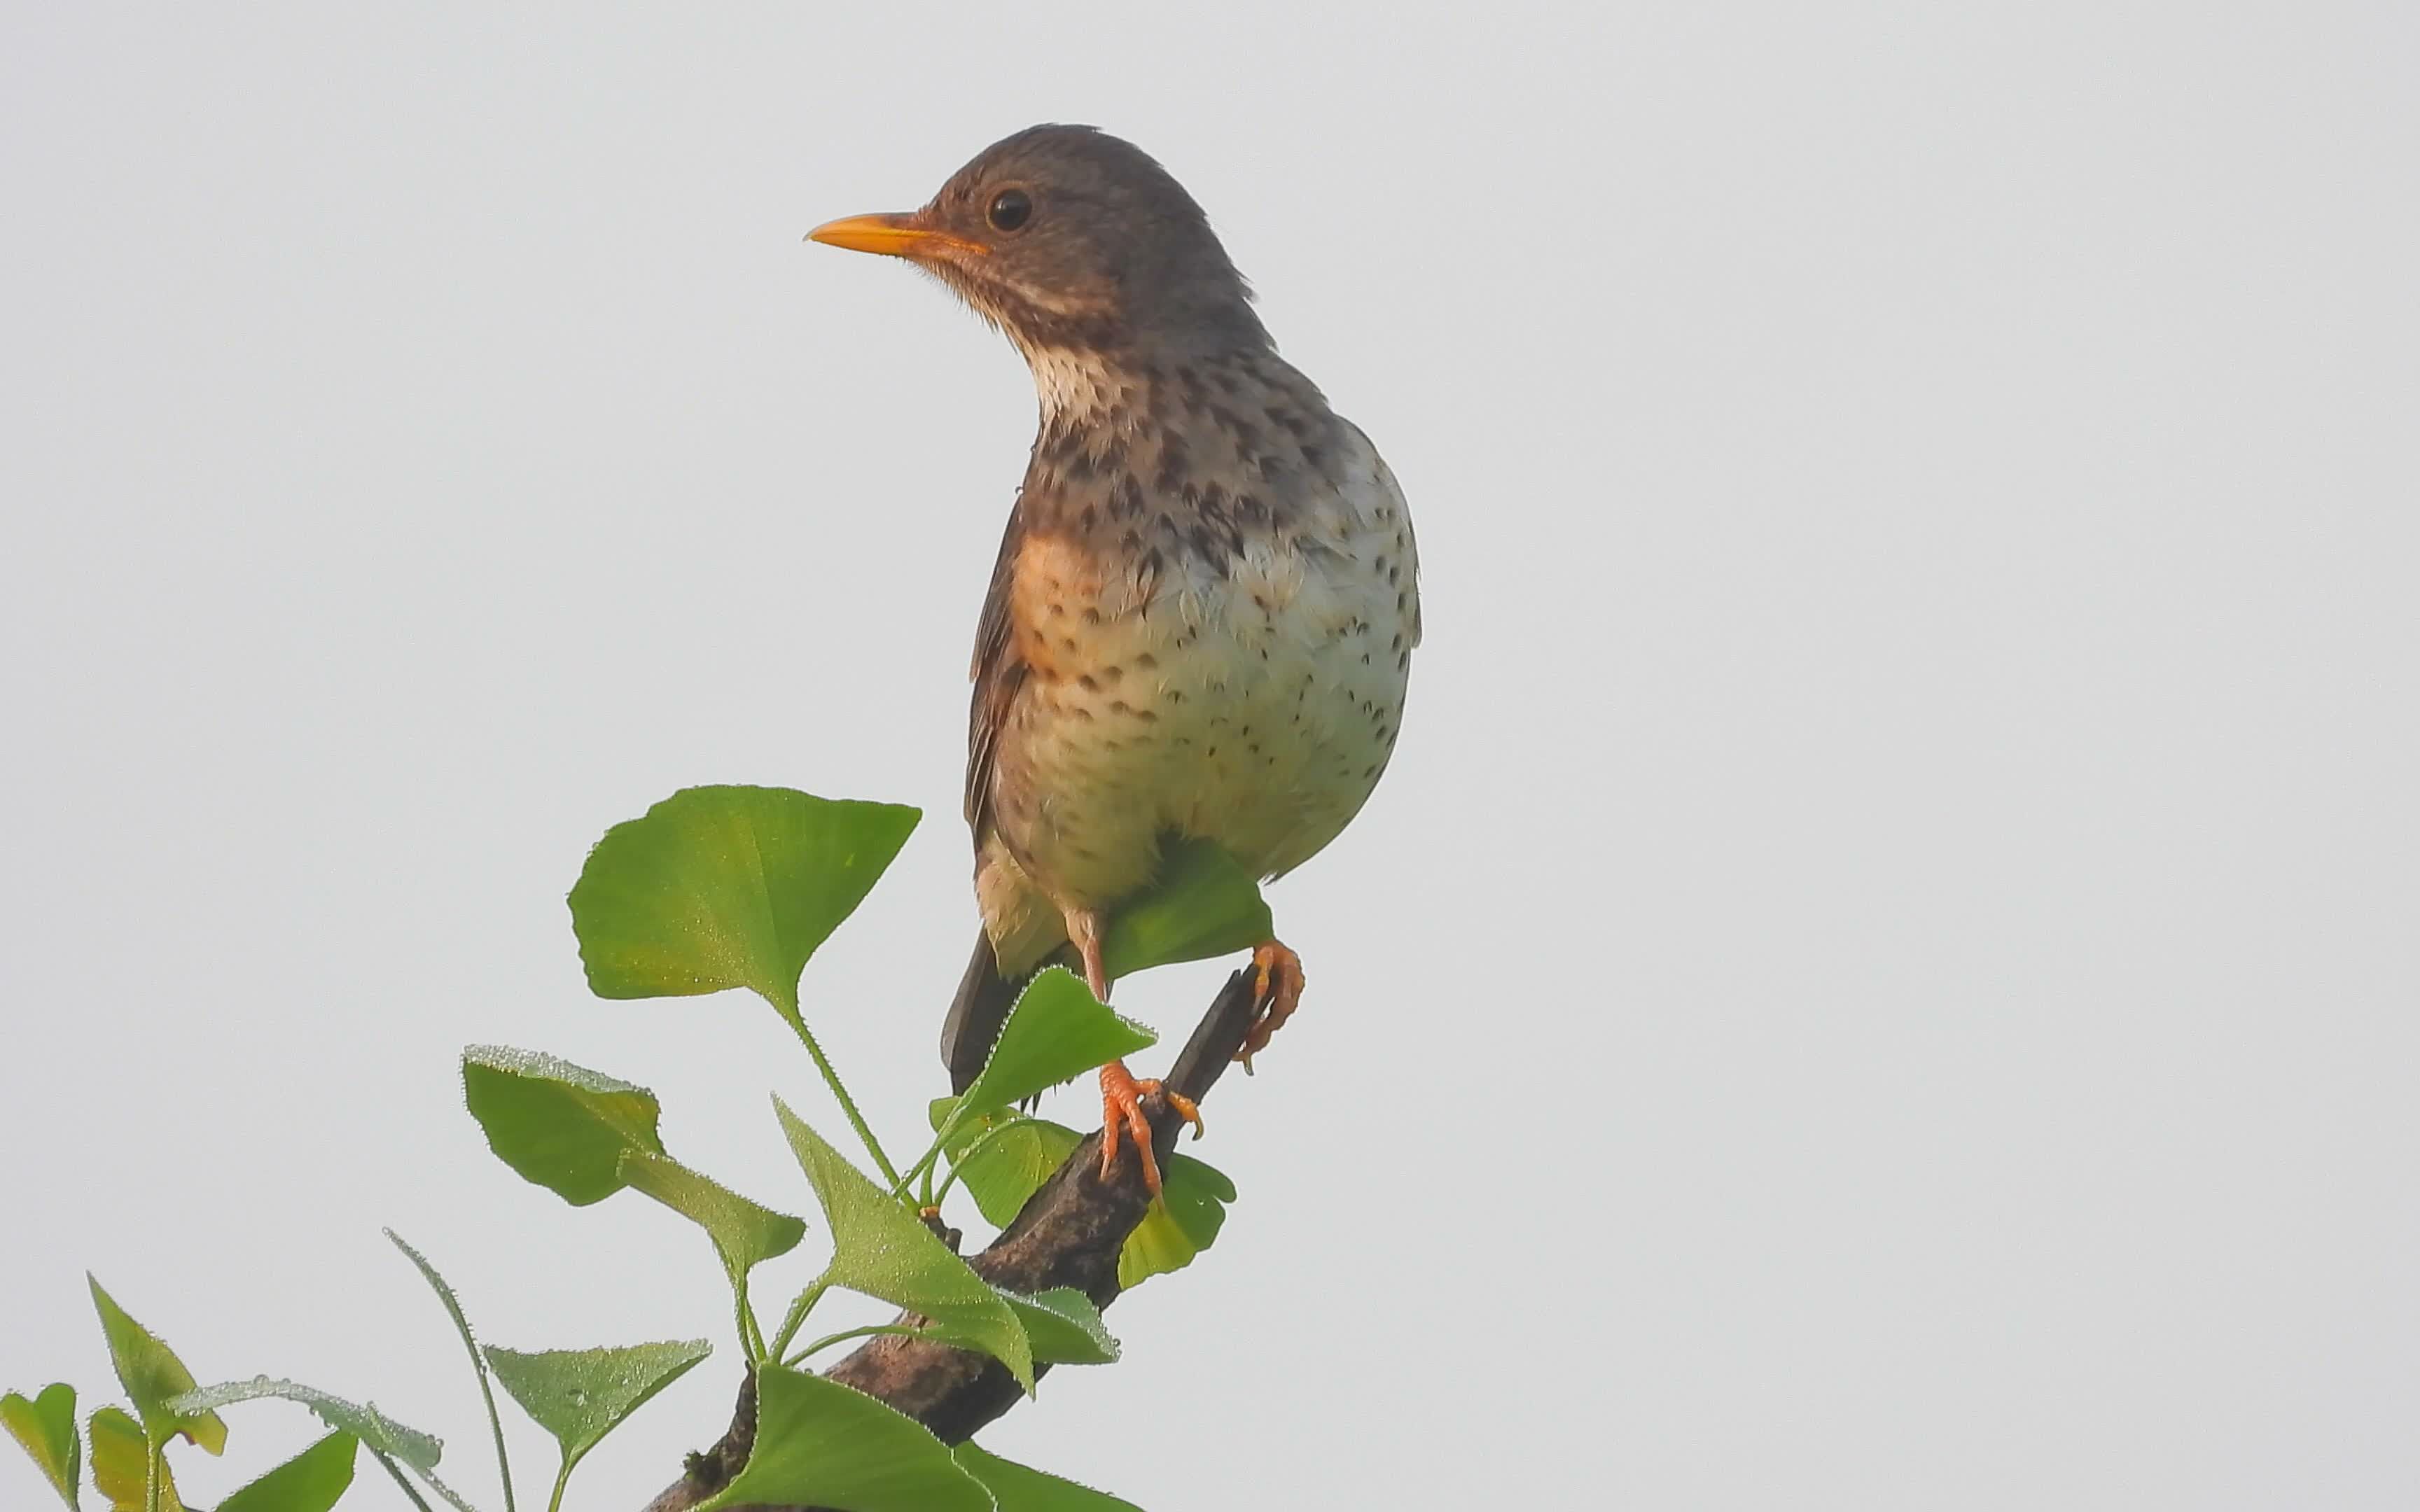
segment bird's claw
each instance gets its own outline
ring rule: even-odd
[[[1296,1010],[1306,982],[1299,956],[1281,942],[1272,939],[1257,947],[1253,953],[1256,1016],[1234,1057],[1249,1075],[1253,1072],[1252,1057],[1265,1048],[1276,1032]]]
[[[1104,1120],[1099,1174],[1104,1180],[1109,1180],[1123,1139],[1131,1134],[1140,1161],[1146,1187],[1155,1197],[1163,1191],[1151,1124],[1141,1106],[1142,1098],[1156,1091],[1168,1105],[1193,1127],[1193,1136],[1199,1140],[1205,1129],[1197,1103],[1155,1079],[1138,1081],[1118,1060],[1104,1066],[1100,1072]]]

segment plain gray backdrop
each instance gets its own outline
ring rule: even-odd
[[[2420,1501],[2420,11],[2401,6],[1413,7],[117,7],[10,2],[0,23],[0,1385],[110,1384],[85,1269],[211,1380],[271,1372],[363,1396],[448,1439],[451,1478],[493,1512],[484,1431],[460,1349],[380,1225],[423,1247],[494,1341],[528,1349],[706,1335],[722,1350],[588,1461],[574,1505],[635,1508],[724,1426],[737,1379],[718,1271],[699,1234],[635,1197],[574,1211],[494,1162],[461,1107],[455,1057],[473,1041],[540,1047],[656,1088],[674,1150],[761,1201],[809,1211],[766,1096],[841,1129],[805,1058],[753,999],[601,1003],[584,992],[562,897],[596,836],[683,784],[749,780],[920,804],[929,816],[885,885],[809,968],[807,1011],[897,1148],[940,1085],[934,1035],[974,924],[957,798],[971,626],[1033,422],[1031,387],[1007,346],[906,268],[800,242],[825,218],[915,205],[978,147],[1036,119],[1094,121],[1155,151],[1210,208],[1286,352],[1379,441],[1416,506],[1428,618],[1400,756],[1357,825],[1272,897],[1311,993],[1254,1078],[1220,1086],[1202,1147],[1243,1192],[1215,1253],[1114,1308],[1124,1364],[1056,1374],[985,1442],[1151,1507],[2408,1507]],[[301,1409],[239,1409],[227,1461],[178,1461],[205,1504],[312,1436]],[[1217,976],[1208,966],[1130,981],[1120,1005],[1181,1039]],[[759,1280],[773,1309],[816,1262],[814,1242]],[[541,1484],[551,1452],[515,1416],[514,1447]],[[43,1494],[8,1452],[0,1503]]]

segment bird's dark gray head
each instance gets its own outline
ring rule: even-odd
[[[1051,351],[1101,352],[1143,349],[1202,353],[1264,349],[1269,337],[1249,305],[1250,293],[1194,200],[1157,162],[1131,144],[1089,127],[1041,124],[990,146],[949,178],[928,204],[914,212],[854,217],[819,226],[811,238],[835,246],[903,256],[940,277],[1032,356]]]

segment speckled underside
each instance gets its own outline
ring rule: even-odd
[[[1419,619],[1413,529],[1396,484],[1362,432],[1332,413],[1309,381],[1268,350],[1163,364],[1061,350],[1030,352],[1043,403],[1043,425],[1002,548],[977,648],[967,797],[983,912],[1004,972],[1027,969],[1068,938],[1067,915],[1103,912],[1148,882],[1166,833],[1209,838],[1266,877],[1283,873],[1326,847],[1362,806],[1384,770],[1396,739]]]

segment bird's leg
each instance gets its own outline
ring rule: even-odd
[[[1150,1123],[1140,1106],[1142,1097],[1156,1091],[1192,1126],[1198,1139],[1204,1127],[1195,1102],[1165,1087],[1157,1080],[1137,1080],[1120,1059],[1102,1066],[1099,1075],[1103,1103],[1103,1133],[1100,1175],[1108,1180],[1123,1138],[1130,1134],[1138,1150],[1147,1188],[1156,1197],[1162,1190]],[[1102,917],[1097,912],[1069,908],[1065,914],[1068,933],[1080,956],[1086,980],[1097,998],[1106,1004],[1110,988],[1101,959]]]
[[[1191,1123],[1198,1139],[1203,1127],[1196,1103],[1156,1080],[1137,1080],[1121,1060],[1112,1060],[1099,1070],[1104,1122],[1100,1176],[1109,1179],[1123,1135],[1131,1134],[1140,1160],[1146,1187],[1156,1197],[1163,1190],[1154,1148],[1152,1127],[1140,1105],[1143,1096],[1158,1091],[1171,1107]]]
[[[1306,982],[1299,956],[1281,942],[1271,939],[1255,948],[1252,958],[1256,973],[1255,999],[1258,1013],[1234,1058],[1250,1073],[1252,1057],[1261,1052],[1296,1009]]]
[[[1079,953],[1084,978],[1097,1000],[1107,1004],[1111,987],[1102,961],[1102,936],[1104,921],[1100,913],[1069,907],[1063,913],[1066,932]]]

